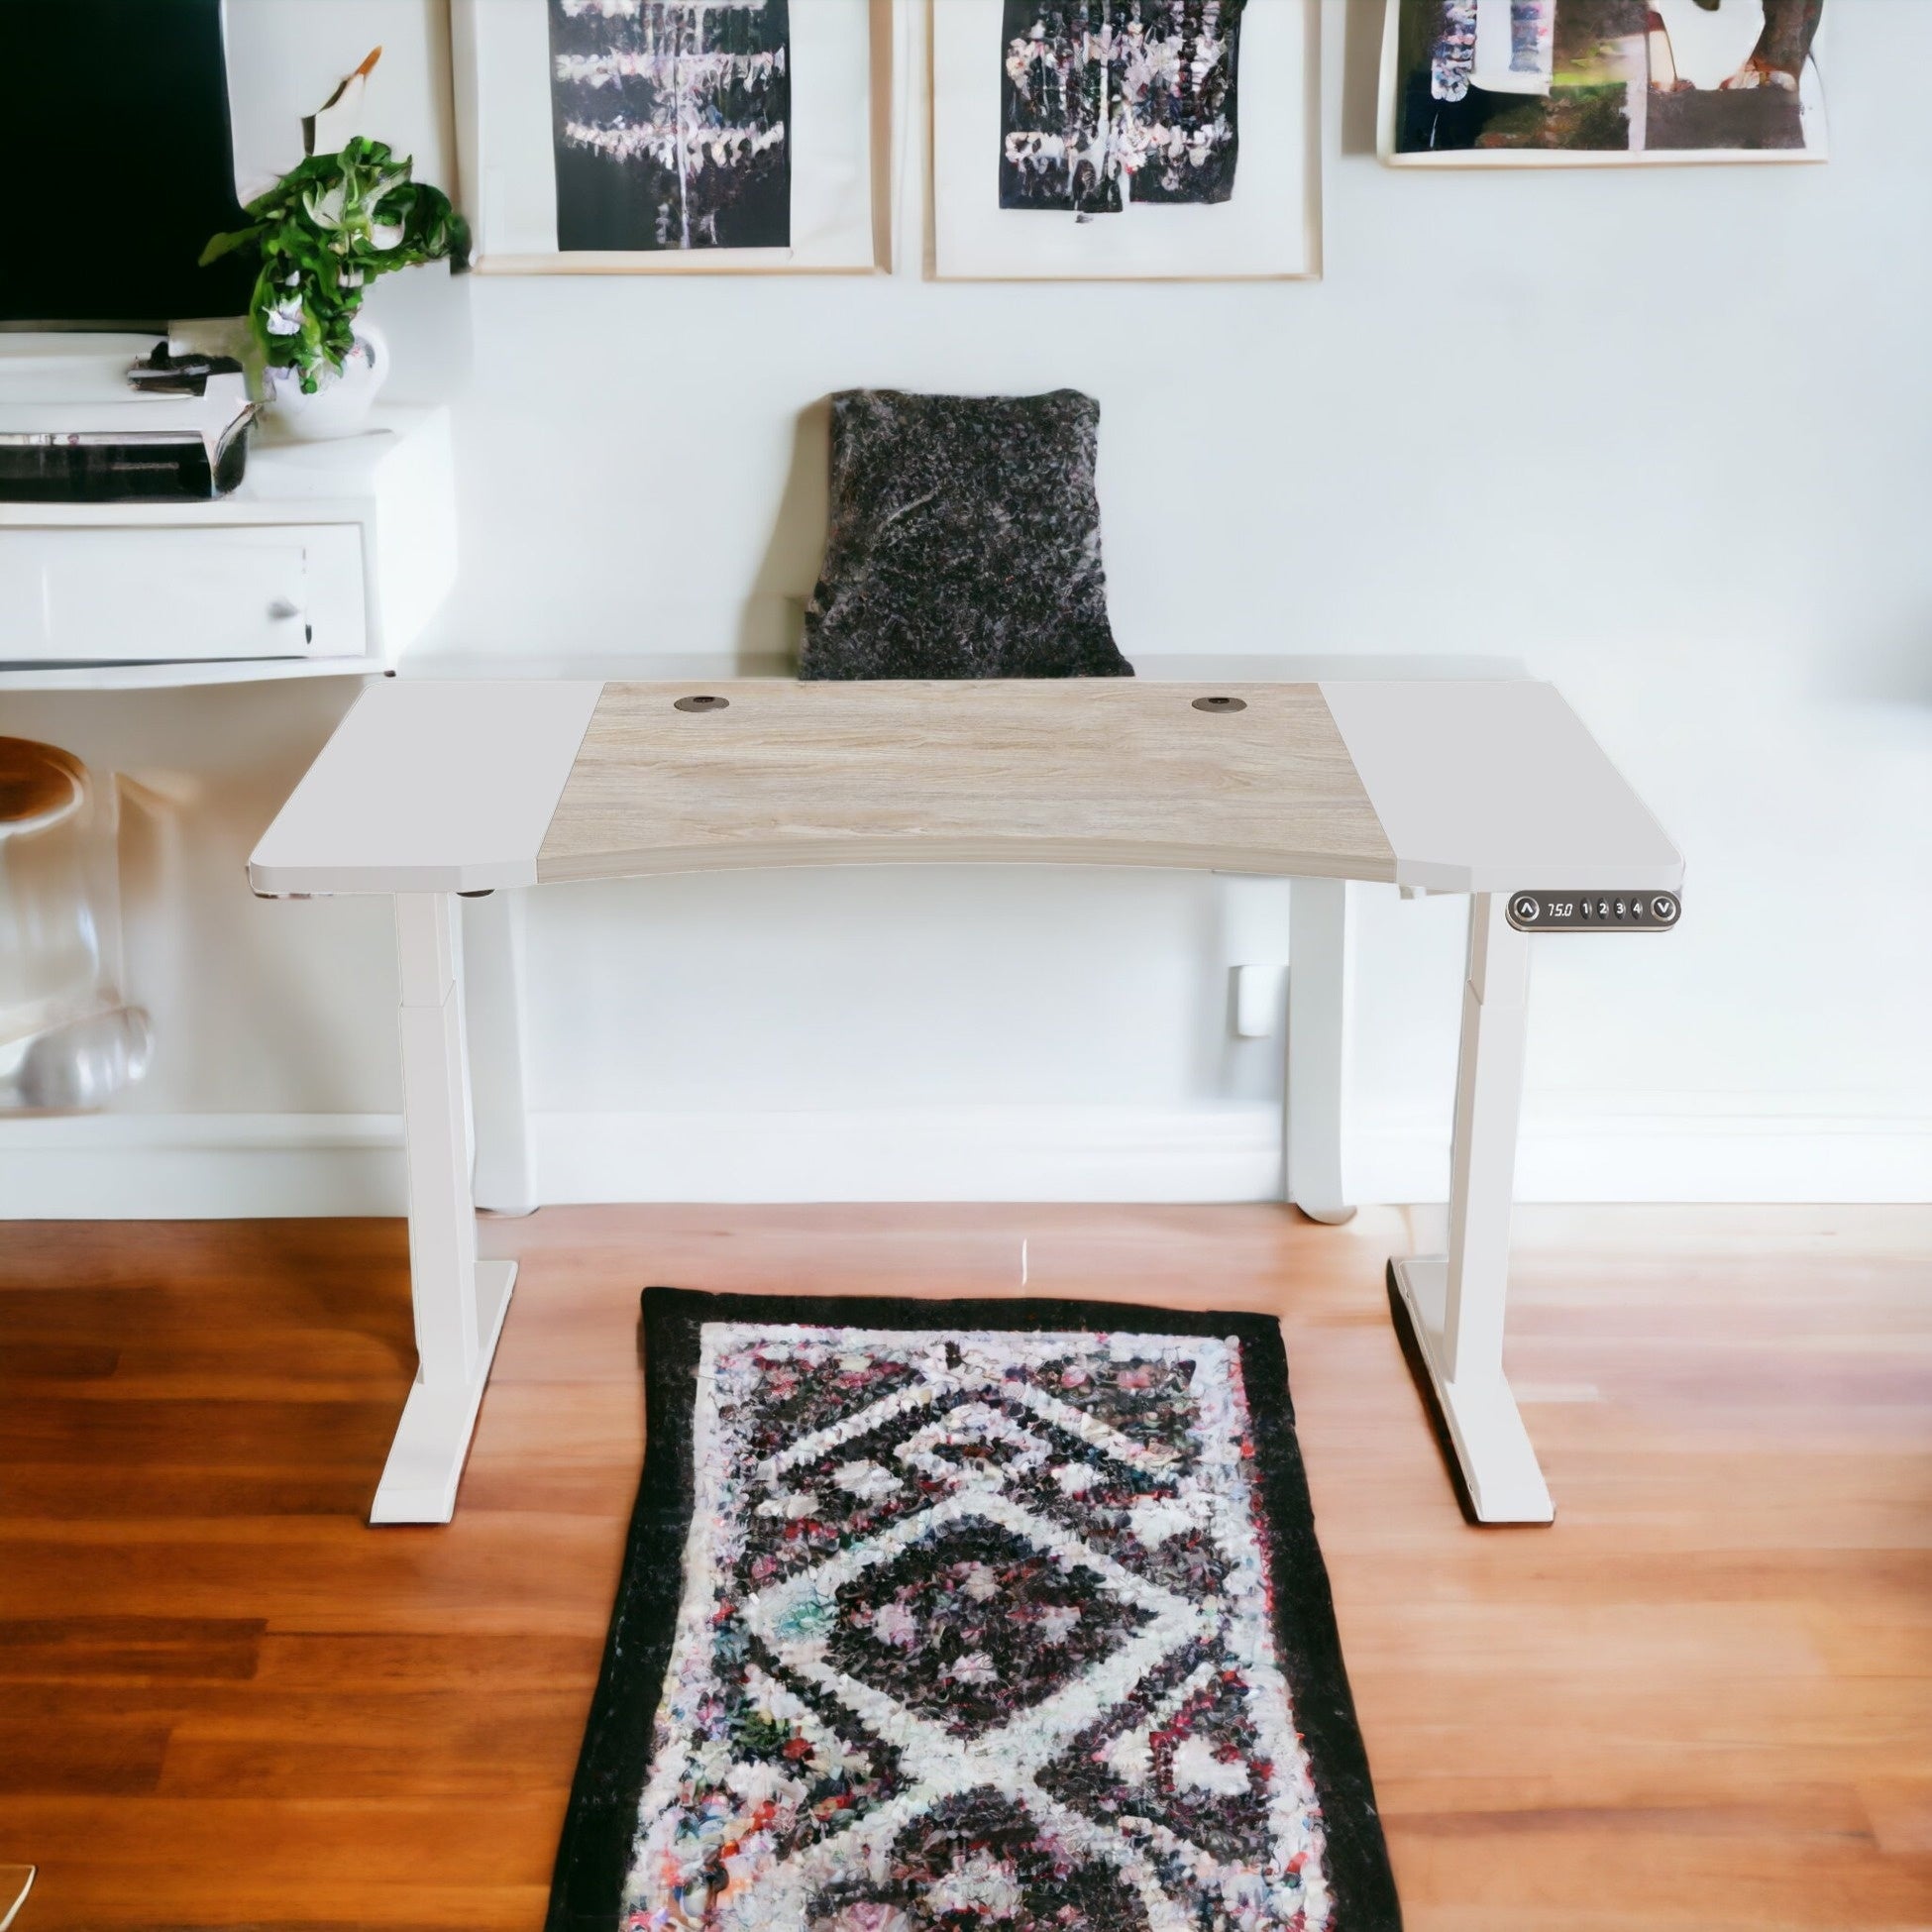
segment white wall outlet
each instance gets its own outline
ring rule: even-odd
[[[1240,1038],[1270,1038],[1277,1033],[1283,1007],[1285,968],[1277,964],[1244,964],[1234,967],[1234,1032]]]

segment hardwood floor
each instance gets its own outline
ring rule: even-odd
[[[1509,1362],[1559,1510],[1552,1529],[1478,1532],[1458,1516],[1388,1321],[1381,1263],[1414,1237],[1392,1210],[1322,1229],[1283,1209],[566,1209],[485,1227],[485,1246],[524,1262],[454,1526],[370,1530],[362,1522],[413,1366],[401,1225],[345,1222],[0,1226],[0,1858],[43,1868],[20,1928],[537,1928],[642,1449],[634,1290],[652,1280],[733,1289],[1018,1294],[1023,1236],[1032,1291],[1278,1310],[1285,1324],[1302,1439],[1352,1678],[1411,1932],[1753,1932],[1932,1926],[1932,1210],[1529,1210],[1520,1218]]]

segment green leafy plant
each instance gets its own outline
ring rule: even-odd
[[[246,209],[251,226],[211,238],[199,259],[203,267],[240,248],[258,248],[262,263],[249,307],[252,329],[269,366],[297,370],[302,392],[315,393],[325,370],[340,372],[354,345],[354,323],[370,279],[398,269],[448,259],[459,272],[468,266],[470,232],[443,192],[411,178],[412,159],[395,157],[385,145],[357,135],[336,154],[309,157]]]

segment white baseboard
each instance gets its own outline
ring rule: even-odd
[[[102,1115],[0,1120],[0,1220],[266,1218],[401,1214],[406,1205],[400,1118],[384,1115],[168,1114],[110,1113]]]
[[[1515,1198],[1524,1203],[1754,1203],[1887,1204],[1932,1202],[1932,1119],[1751,1107],[1701,1096],[1650,1097],[1637,1109],[1608,1105],[1561,1111],[1527,1106],[1519,1143]],[[1426,1124],[1385,1119],[1352,1127],[1346,1151],[1349,1189],[1359,1202],[1424,1203],[1446,1200],[1449,1175],[1447,1135]]]
[[[669,1201],[1204,1201],[1268,1199],[1278,1194],[1281,1163],[1278,1109],[1264,1105],[1208,1109],[1028,1107],[830,1113],[536,1116],[534,1131],[538,1192],[545,1201],[664,1200]]]
[[[546,1202],[643,1201],[1034,1200],[1203,1202],[1275,1198],[1280,1166],[1278,1110],[1257,1103],[1208,1108],[1029,1107],[848,1113],[537,1115],[533,1127],[539,1195]],[[126,1115],[0,1121],[0,1219],[161,1219],[400,1214],[405,1200],[399,1123],[392,1115]],[[1519,1161],[1518,1198],[1527,1202],[1932,1202],[1932,1120],[1741,1106],[1700,1096],[1646,1096],[1640,1109],[1606,1102],[1577,1111],[1528,1110]],[[1426,1120],[1356,1119],[1345,1155],[1350,1195],[1360,1204],[1442,1201],[1448,1188],[1447,1128]]]

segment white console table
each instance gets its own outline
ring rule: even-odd
[[[1339,960],[1343,882],[1363,879],[1470,899],[1448,1254],[1395,1260],[1392,1274],[1479,1520],[1549,1521],[1552,1502],[1501,1365],[1529,940],[1505,915],[1515,892],[1675,893],[1683,863],[1669,840],[1553,687],[1526,679],[1407,679],[1213,685],[1116,680],[1022,683],[798,684],[774,679],[720,683],[384,682],[366,690],[259,843],[249,874],[263,897],[380,892],[394,897],[398,931],[412,1284],[420,1367],[372,1510],[373,1521],[448,1521],[514,1278],[514,1264],[478,1259],[470,1154],[469,1076],[456,932],[458,896],[563,881],[754,867],[954,861],[1185,867],[1295,880],[1295,928]],[[1296,998],[1290,1023],[1291,1117],[1333,1104],[1334,1084],[1317,1036],[1339,1005]],[[1318,1216],[1345,1214],[1328,1174],[1298,1181],[1291,1144],[1291,1193]]]
[[[271,422],[257,432],[242,484],[223,498],[92,502],[0,502],[0,691],[135,689],[385,672],[421,634],[452,589],[458,561],[451,424],[445,408],[396,405],[380,409],[361,432],[330,441],[277,441]]]

